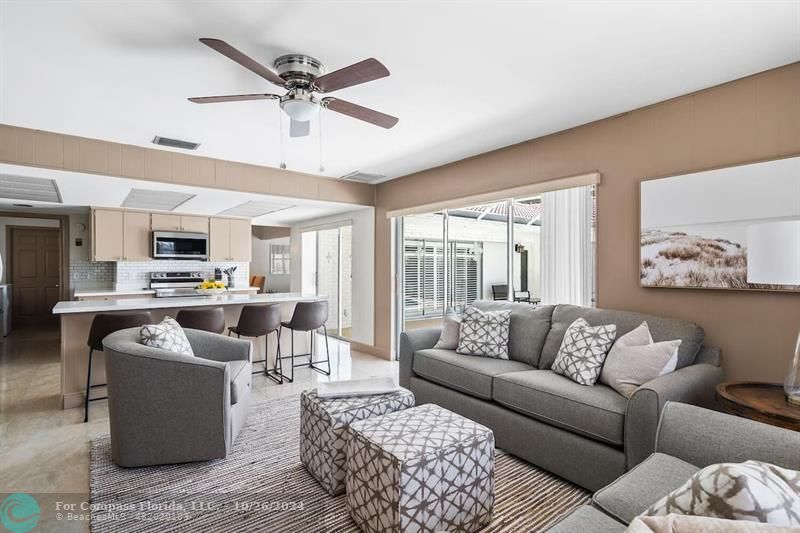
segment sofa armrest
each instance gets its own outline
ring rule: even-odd
[[[626,411],[624,440],[627,468],[631,468],[644,460],[655,451],[656,437],[660,414],[666,402],[673,401],[708,406],[714,405],[715,386],[723,379],[723,370],[718,366],[707,364],[694,364],[656,378],[644,384],[637,389],[629,400]]]
[[[224,457],[229,447],[228,421],[230,405],[230,371],[227,363],[172,353],[140,345],[127,347],[125,352],[106,346],[106,360],[112,452],[115,462],[123,466],[176,463],[207,458]]]
[[[206,359],[222,362],[226,362],[238,360],[251,361],[251,355],[252,345],[251,341],[228,337],[210,332],[199,330],[186,328],[184,331],[189,341],[196,356]]]
[[[438,341],[441,335],[442,328],[422,328],[401,333],[398,357],[399,363],[399,382],[401,386],[408,388],[410,384],[414,353],[419,350],[432,348]]]
[[[800,470],[800,432],[784,429],[747,419],[677,402],[668,402],[664,408],[657,434],[657,451],[671,455],[700,467],[723,462],[743,462],[749,460],[757,460],[767,462],[793,470]]]

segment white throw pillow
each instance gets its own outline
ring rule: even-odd
[[[604,363],[599,381],[613,388],[621,394],[629,398],[639,386],[657,377],[674,371],[676,367],[678,350],[682,341],[676,340],[654,343],[647,322],[642,322],[638,327],[618,339],[613,345]]]
[[[460,335],[461,323],[461,316],[454,314],[447,314],[444,319],[442,331],[439,340],[433,348],[440,349],[456,350],[458,347]]]
[[[508,350],[508,344],[511,310],[484,312],[472,306],[465,309],[462,316],[457,352],[462,354],[473,355],[502,359],[509,359]]]
[[[787,527],[800,527],[800,472],[786,469],[759,461],[749,461],[742,463],[722,463],[708,466],[695,473],[686,483],[651,506],[642,516],[662,516],[670,514],[701,516],[765,523]]]
[[[591,327],[584,318],[578,318],[568,327],[551,369],[556,373],[565,376],[582,385],[593,386],[599,377],[606,355],[614,340],[616,333],[616,325],[612,324]]]
[[[166,316],[160,323],[143,325],[140,330],[140,339],[142,344],[152,347],[191,356],[194,355],[191,345],[188,340],[183,329],[177,321],[170,316]]]

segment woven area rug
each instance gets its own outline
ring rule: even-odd
[[[330,497],[304,469],[299,460],[299,396],[253,403],[247,424],[238,437],[231,454],[225,459],[199,463],[127,469],[116,466],[111,460],[109,436],[98,437],[91,442],[90,475],[91,502],[93,507],[91,525],[93,532],[221,532],[244,531],[279,533],[286,532],[359,531],[348,515],[344,496]],[[562,516],[590,499],[586,491],[497,449],[495,471],[495,503],[492,523],[481,531],[488,532],[540,531],[546,529]]]

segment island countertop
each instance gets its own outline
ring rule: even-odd
[[[91,301],[63,301],[56,304],[51,312],[56,315],[140,310],[163,309],[172,309],[186,307],[219,306],[234,305],[280,303],[295,303],[301,301],[314,301],[327,300],[327,297],[310,294],[294,293],[268,293],[264,294],[226,294],[210,296],[177,297],[169,298],[133,298],[117,300]]]

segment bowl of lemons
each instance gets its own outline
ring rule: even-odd
[[[196,291],[201,294],[206,295],[216,295],[221,294],[227,291],[225,284],[221,281],[209,280],[205,280],[196,287]]]

